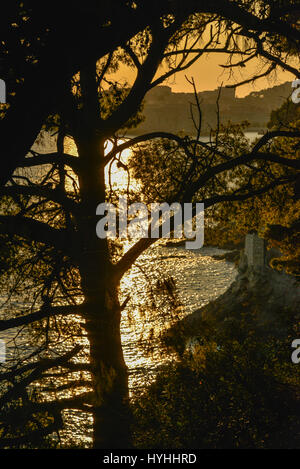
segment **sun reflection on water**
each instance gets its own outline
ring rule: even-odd
[[[236,272],[234,266],[224,261],[217,261],[210,257],[220,251],[213,248],[203,248],[199,250],[188,250],[183,247],[168,247],[160,246],[156,243],[142,254],[122,279],[120,287],[120,298],[121,304],[129,295],[130,299],[122,313],[121,331],[125,360],[129,370],[129,380],[131,392],[149,382],[163,363],[171,357],[161,356],[159,345],[159,333],[167,326],[170,319],[167,306],[151,296],[151,291],[156,289],[160,280],[172,277],[176,285],[178,302],[175,307],[179,315],[185,315],[199,308],[225,291],[235,277]],[[70,410],[65,413],[66,428],[62,435],[64,441],[80,443],[84,446],[88,446],[91,440],[92,419],[88,414],[81,411]],[[124,150],[112,164],[105,169],[105,178],[107,186],[110,182],[113,189],[126,189],[128,184],[128,177],[126,169],[118,163],[118,159],[125,166],[130,154],[130,150]],[[67,139],[65,149],[70,154],[77,155],[75,144],[71,139]],[[85,348],[85,354],[88,355],[88,344],[86,338],[80,338]],[[106,154],[112,149],[112,142],[107,142]],[[125,251],[129,248],[132,242],[127,241],[124,247]],[[72,177],[76,178],[73,172]]]
[[[129,296],[130,300],[123,312],[122,319],[122,340],[124,347],[125,359],[130,371],[130,384],[132,389],[136,386],[141,386],[163,361],[156,346],[152,354],[146,353],[149,343],[148,337],[152,334],[154,342],[161,329],[166,326],[169,319],[163,310],[158,313],[151,306],[151,300],[149,300],[150,282],[154,287],[156,281],[162,278],[171,277],[175,279],[179,299],[182,306],[179,314],[186,314],[200,307],[207,302],[221,294],[232,281],[235,274],[234,267],[223,262],[213,260],[209,255],[216,253],[215,249],[204,248],[200,250],[187,250],[183,248],[171,248],[160,246],[156,243],[142,254],[137,261],[122,279],[120,287],[120,301],[122,302]],[[128,183],[128,174],[123,165],[127,163],[130,156],[130,148],[117,155],[113,163],[106,166],[105,171],[105,180],[108,187],[111,183],[112,190],[126,190]],[[73,154],[77,154],[74,142],[69,139],[65,142],[67,150]],[[135,240],[125,240],[123,248],[125,253]],[[107,141],[105,154],[109,153],[113,147],[112,141]],[[138,183],[130,179],[130,188],[138,189]],[[118,144],[122,143],[126,140],[119,140]]]

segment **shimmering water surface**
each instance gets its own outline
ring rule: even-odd
[[[158,342],[154,339],[156,346],[150,355],[140,338],[145,337],[145,343],[150,342],[146,339],[153,328],[157,332],[166,326],[164,318],[159,315],[143,317],[143,307],[147,301],[147,286],[162,273],[164,277],[172,276],[175,280],[178,299],[182,305],[182,315],[186,315],[206,304],[223,293],[233,281],[236,275],[236,270],[233,264],[222,260],[215,260],[211,256],[225,252],[215,248],[205,247],[198,250],[188,250],[183,247],[163,247],[159,246],[148,249],[138,260],[136,265],[123,277],[121,285],[121,296],[124,300],[128,294],[132,297],[127,308],[123,311],[122,328],[122,339],[125,359],[129,369],[131,391],[148,383],[168,357],[162,357],[159,351]],[[70,411],[65,415],[68,423],[63,438],[88,445],[91,440],[91,420],[78,411]],[[128,313],[132,320],[128,320]]]
[[[124,277],[121,284],[122,297],[131,296],[131,301],[123,313],[122,328],[122,337],[126,362],[131,372],[130,379],[131,384],[135,386],[143,383],[143,374],[150,375],[162,361],[162,357],[154,351],[148,358],[145,352],[145,347],[138,347],[142,337],[147,343],[147,338],[152,329],[157,332],[168,326],[168,316],[164,317],[164,307],[156,314],[147,312],[143,318],[143,312],[147,298],[147,288],[151,282],[155,283],[157,279],[172,277],[175,282],[176,296],[181,305],[180,312],[181,317],[201,307],[224,292],[232,282],[236,274],[236,270],[233,264],[223,261],[214,260],[211,256],[224,251],[207,247],[197,250],[189,250],[184,247],[166,247],[158,246],[148,250],[138,259],[137,266],[133,266],[131,270]],[[134,316],[133,326],[130,325],[127,315]]]
[[[236,274],[236,270],[233,264],[223,261],[215,260],[210,256],[224,252],[218,249],[207,247],[197,250],[187,250],[185,246],[175,247],[167,247],[154,245],[142,254],[132,268],[122,279],[120,296],[121,302],[130,297],[129,301],[122,314],[122,340],[125,358],[129,371],[131,391],[144,385],[152,379],[159,368],[168,357],[162,357],[160,353],[157,339],[158,333],[168,326],[169,316],[165,312],[169,307],[161,303],[155,304],[157,295],[151,296],[151,291],[157,289],[157,283],[163,280],[172,278],[176,300],[181,317],[188,314],[204,305],[224,292],[232,282]],[[75,411],[67,411],[65,415],[67,426],[62,435],[63,439],[88,446],[91,440],[91,433],[92,423],[91,418],[81,412]],[[112,168],[114,172],[112,182],[119,186],[126,183],[125,174],[121,174],[117,168]],[[10,331],[0,336],[8,343],[7,351],[9,356],[14,347],[14,343],[9,341],[15,336],[15,331]],[[152,354],[148,353],[148,345],[153,345]],[[24,337],[24,347],[28,346]],[[46,146],[44,152],[50,151]],[[19,308],[25,308],[23,303]],[[153,339],[150,338],[153,329]]]
[[[126,363],[129,369],[131,391],[144,385],[154,378],[156,372],[168,357],[162,357],[159,351],[158,341],[154,338],[154,348],[150,354],[142,342],[149,344],[149,334],[153,328],[157,333],[168,325],[168,319],[154,313],[152,318],[150,312],[143,314],[143,310],[149,310],[149,293],[147,288],[151,284],[155,285],[156,281],[162,276],[167,279],[170,275],[175,281],[176,289],[176,295],[181,306],[181,315],[186,315],[199,308],[220,295],[226,290],[235,278],[236,270],[233,264],[222,260],[215,260],[210,256],[224,252],[218,249],[207,247],[197,250],[189,250],[184,247],[170,247],[154,246],[141,255],[136,264],[123,278],[121,284],[121,300],[130,295],[130,300],[127,307],[123,312],[122,327],[122,339]],[[88,415],[78,411],[70,410],[65,413],[66,427],[61,436],[63,441],[89,446],[91,440],[92,420]],[[0,336],[7,341],[14,336],[15,330]],[[8,351],[13,348],[13,343],[9,343]]]

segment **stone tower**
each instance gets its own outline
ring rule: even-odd
[[[6,102],[6,85],[4,80],[0,79],[0,103],[5,104]]]
[[[259,267],[263,267],[265,264],[265,243],[264,239],[260,238],[256,233],[248,233],[245,238],[245,255],[247,256],[247,260],[248,266]]]

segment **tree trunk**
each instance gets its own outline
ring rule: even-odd
[[[126,448],[130,446],[130,430],[128,382],[127,368],[124,359],[121,341],[120,326],[121,313],[118,297],[119,281],[115,280],[111,263],[108,243],[106,239],[98,239],[96,235],[96,218],[95,214],[98,203],[104,200],[103,185],[103,170],[97,164],[97,169],[93,168],[89,170],[82,181],[82,209],[79,221],[79,228],[82,245],[79,264],[82,289],[87,306],[86,315],[86,328],[90,345],[90,360],[92,367],[92,379],[95,396],[94,405],[94,448]],[[96,188],[95,179],[99,180]]]
[[[103,159],[104,155],[104,142],[99,141],[99,136],[89,135],[79,146],[79,155],[83,163],[79,178],[81,198],[81,210],[78,219],[79,234],[81,241],[81,252],[79,256],[79,266],[81,277],[81,285],[87,306],[86,315],[86,328],[90,346],[90,362],[92,366],[92,380],[95,397],[93,410],[94,422],[94,448],[130,448],[130,418],[127,368],[124,359],[121,341],[120,326],[121,313],[118,297],[119,280],[114,279],[107,239],[99,239],[96,235],[96,222],[100,219],[96,215],[96,206],[105,200],[105,188]]]
[[[94,422],[94,448],[130,448],[130,418],[127,368],[124,359],[121,341],[120,326],[121,313],[118,297],[119,280],[115,280],[110,255],[107,239],[99,239],[96,234],[96,224],[99,219],[96,215],[96,207],[106,199],[104,165],[104,151],[105,137],[99,134],[98,124],[100,111],[96,81],[96,64],[91,64],[89,68],[82,71],[80,81],[84,105],[80,120],[79,131],[76,140],[80,162],[79,179],[81,203],[81,207],[77,222],[79,239],[81,240],[81,251],[79,255],[79,267],[81,278],[81,285],[86,304],[86,328],[90,346],[90,361],[92,368],[92,379],[94,394],[93,410]]]
[[[120,332],[120,307],[118,302],[116,285],[112,284],[99,294],[98,311],[89,315],[86,326],[90,345],[90,359],[93,370],[92,374],[93,388],[95,394],[94,407],[94,448],[130,448],[130,417],[128,387],[128,377],[127,368],[124,360]]]

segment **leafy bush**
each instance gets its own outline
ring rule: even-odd
[[[291,341],[289,336],[285,340],[269,337],[251,328],[245,333],[242,326],[238,329],[221,331],[216,328],[210,339],[204,337],[202,343],[192,356],[184,355],[178,362],[174,362],[163,370],[146,392],[137,397],[134,405],[136,446],[146,448],[205,448],[209,449],[226,448],[300,448],[300,442],[300,403],[297,398],[297,389],[299,389],[299,368],[291,362]]]

